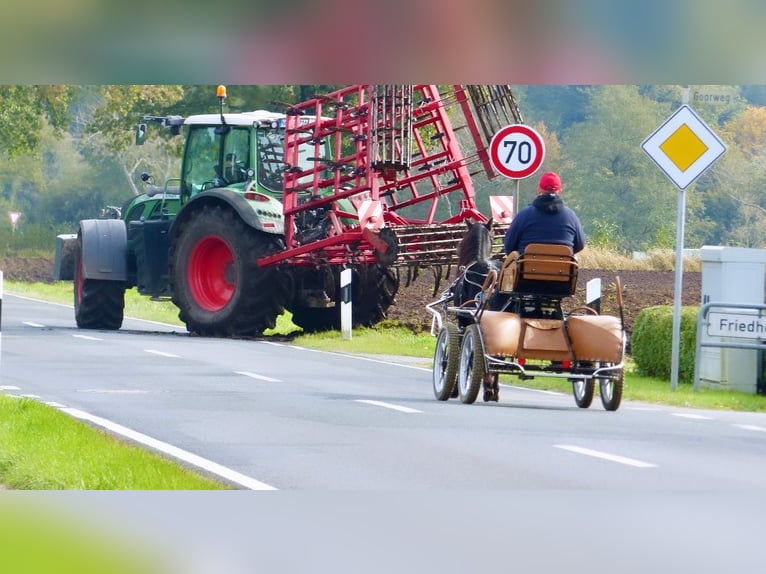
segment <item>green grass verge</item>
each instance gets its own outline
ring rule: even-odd
[[[218,490],[226,488],[219,483],[145,449],[116,439],[53,408],[33,400],[0,394],[0,482],[10,488],[28,490],[201,490]]]

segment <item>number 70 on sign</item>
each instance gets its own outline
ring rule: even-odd
[[[522,179],[531,175],[542,165],[545,154],[545,146],[542,138],[538,132],[528,126],[521,124],[513,124],[502,128],[493,136],[489,148],[490,160],[495,170],[500,174],[512,179]]]

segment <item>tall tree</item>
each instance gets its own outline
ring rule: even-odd
[[[613,229],[617,246],[629,250],[645,249],[656,246],[673,246],[677,195],[674,188],[641,149],[640,144],[669,115],[670,107],[644,98],[640,95],[636,86],[604,86],[591,89],[591,100],[586,121],[572,126],[562,139],[563,154],[567,167],[563,172],[567,202],[579,213],[587,234],[594,235],[599,229]]]
[[[722,195],[729,200],[721,202],[726,208],[721,210],[716,214],[726,230],[722,239],[728,243],[740,246],[760,248],[766,246],[763,230],[766,226],[766,108],[750,106],[720,128],[720,135],[728,145],[728,151],[714,168],[715,188],[710,194]]]
[[[0,149],[10,155],[15,155],[37,151],[42,130],[47,123],[59,133],[67,127],[70,119],[68,108],[69,104],[76,92],[76,88],[71,86],[50,85],[40,86],[7,86],[0,86]]]

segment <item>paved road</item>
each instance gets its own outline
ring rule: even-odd
[[[457,564],[470,563],[474,550],[490,560],[515,537],[532,541],[518,549],[520,559],[572,566],[568,559],[547,549],[555,547],[616,562],[641,539],[661,553],[638,553],[631,563],[659,571],[683,554],[684,564],[702,571],[713,566],[753,565],[766,520],[763,492],[766,481],[766,415],[672,408],[625,402],[615,414],[603,411],[597,398],[589,410],[578,409],[570,395],[504,386],[499,404],[439,402],[432,397],[429,369],[355,356],[313,351],[275,342],[197,339],[176,328],[127,319],[120,332],[76,330],[71,308],[5,295],[2,319],[2,386],[5,392],[30,396],[224,478],[239,488],[288,491],[289,510],[279,503],[265,511],[268,516],[310,515],[306,525],[295,529],[296,536],[325,537],[305,527],[320,517],[340,530],[368,541],[387,520],[407,540],[419,534],[436,552],[456,552]],[[201,511],[256,515],[263,500],[232,495]],[[360,511],[372,533],[351,527]],[[692,543],[699,553],[692,556],[678,542]],[[732,548],[732,552],[710,552],[717,544]],[[175,497],[164,497],[159,506],[177,504]],[[413,556],[420,557],[422,548],[416,544]]]

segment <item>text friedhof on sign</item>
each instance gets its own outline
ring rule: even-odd
[[[766,339],[766,316],[762,316],[744,313],[731,313],[711,312],[708,316],[708,323],[707,334],[710,336],[755,339]]]

